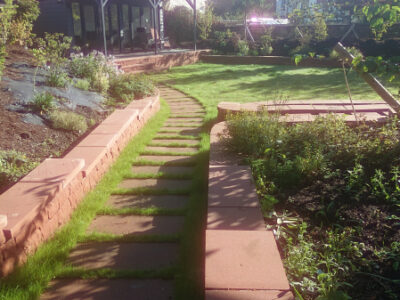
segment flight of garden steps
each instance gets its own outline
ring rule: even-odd
[[[174,283],[171,275],[166,279],[162,276],[147,276],[146,271],[159,271],[160,275],[166,270],[174,270],[179,260],[180,250],[179,238],[168,240],[168,237],[177,237],[182,232],[185,220],[185,210],[191,191],[192,179],[125,179],[118,186],[123,189],[146,189],[148,193],[133,195],[112,195],[107,204],[113,208],[142,208],[153,207],[163,209],[162,215],[97,215],[88,228],[86,233],[100,233],[142,237],[146,238],[140,242],[95,242],[78,244],[70,253],[67,264],[88,270],[108,269],[110,270],[127,271],[128,277],[116,279],[54,279],[47,290],[40,299],[116,299],[153,300],[174,299]],[[167,174],[192,174],[197,163],[195,154],[198,150],[199,139],[180,139],[189,136],[197,137],[203,124],[204,108],[193,99],[179,92],[163,86],[160,90],[162,98],[167,101],[171,111],[169,118],[145,150],[137,159],[132,168],[133,174],[156,174],[160,172]],[[144,279],[132,279],[132,271],[142,272]],[[180,143],[184,143],[187,147],[176,147]],[[150,237],[156,237],[157,242],[152,241]],[[190,178],[190,176],[180,176],[184,178]]]

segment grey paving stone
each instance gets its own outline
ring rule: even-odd
[[[149,279],[145,280],[129,279],[115,279],[111,280],[103,279],[94,279],[90,280],[76,279],[62,279],[52,281],[47,290],[40,298],[42,300],[107,300],[115,299],[122,300],[172,300],[174,295],[173,291],[174,291],[173,281],[169,280],[165,280]]]
[[[199,144],[200,141],[198,140],[194,140],[176,139],[154,139],[153,138],[152,143],[167,144],[165,145],[172,144],[186,144],[195,145]]]
[[[179,244],[173,243],[89,243],[87,244],[78,244],[76,248],[72,250],[67,261],[71,265],[87,269],[94,269],[107,268],[119,270],[145,270],[163,268],[168,267],[176,263],[179,253]]]
[[[90,225],[87,230],[88,233],[93,232],[98,232],[114,234],[131,235],[160,235],[177,234],[181,232],[184,224],[184,217],[180,216],[148,216],[126,215],[115,215],[117,216],[102,215],[95,218]]]
[[[194,169],[193,167],[187,166],[189,167],[183,166],[133,166],[131,171],[135,174],[156,174],[161,172],[164,174],[170,174],[174,175],[181,174],[189,174],[193,173]]]
[[[198,148],[190,147],[168,147],[152,146],[148,146],[144,149],[147,151],[165,152],[188,153],[195,153],[199,151],[199,149]]]
[[[188,179],[125,179],[120,183],[119,187],[122,188],[140,188],[142,187],[158,189],[177,189],[190,188],[192,184],[192,180]]]
[[[149,208],[153,207],[167,209],[182,209],[186,207],[189,197],[184,195],[112,195],[108,201],[107,204],[112,207],[117,208]]]

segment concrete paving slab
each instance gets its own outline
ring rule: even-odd
[[[176,122],[168,122],[168,121],[164,123],[164,127],[184,127],[182,128],[189,127],[193,127],[197,128],[202,127],[203,123],[201,122],[192,122],[188,123]]]
[[[154,139],[153,138],[152,143],[167,144],[186,144],[195,145],[199,144],[200,141],[198,140],[191,140],[173,139]]]
[[[179,174],[191,174],[194,172],[194,168],[189,166],[138,166],[133,166],[131,171],[135,174],[155,174],[159,173],[176,175]]]
[[[260,208],[238,207],[208,207],[207,230],[258,230],[265,231],[266,227]]]
[[[153,207],[167,209],[184,209],[188,202],[189,197],[184,195],[112,195],[108,201],[107,204],[112,207],[117,208],[149,208]]]
[[[88,233],[93,232],[100,232],[113,234],[134,235],[160,235],[177,234],[181,232],[184,224],[184,217],[180,216],[148,216],[126,215],[118,215],[114,216],[104,215],[102,216],[97,216],[90,225],[87,230]]]
[[[255,187],[252,178],[251,169],[247,166],[210,166],[209,173],[209,180],[208,203],[209,206],[224,207],[259,207],[259,202]]]
[[[87,244],[78,244],[76,248],[72,250],[68,259],[67,263],[77,267],[88,269],[92,269],[107,268],[119,270],[147,270],[168,267],[176,263],[179,253],[179,244],[175,243],[89,243]]]
[[[151,146],[147,146],[145,149],[145,151],[167,152],[188,153],[195,153],[199,151],[199,149],[194,147],[169,147]]]
[[[160,129],[157,134],[157,135],[164,134],[172,135],[170,134],[177,134],[185,136],[189,135],[190,136],[196,136],[203,130],[200,128],[185,128],[181,127],[175,128],[166,127],[161,129]]]
[[[257,290],[289,290],[289,286],[277,246],[273,235],[271,231],[247,231],[225,230],[206,230],[206,242],[205,283],[205,289],[234,289]]]
[[[179,131],[177,132],[184,131],[196,131],[196,132],[200,130],[199,126],[193,126],[177,127],[169,126],[165,126],[159,129],[162,131]]]
[[[192,122],[203,122],[204,120],[205,119],[201,117],[183,118],[173,118],[171,117],[166,120],[166,123],[171,122],[185,123],[190,124]]]
[[[124,179],[119,185],[120,188],[143,188],[166,189],[179,189],[190,188],[192,184],[192,180],[188,179]]]
[[[212,127],[210,135],[210,152],[209,165],[237,165],[241,161],[241,157],[235,153],[232,152],[228,145],[224,143],[223,139],[229,136],[227,131],[226,122],[220,122]]]
[[[173,281],[169,280],[164,280],[150,279],[146,280],[128,279],[115,279],[111,280],[103,279],[94,279],[90,280],[76,279],[64,279],[60,280],[55,280],[51,282],[47,290],[40,298],[40,300],[109,300],[113,299],[124,300],[156,300],[169,300],[173,299],[174,293],[174,288]]]
[[[173,132],[158,132],[155,138],[166,138],[185,137],[190,136],[194,137],[198,137],[199,134],[197,133],[191,133]]]
[[[175,163],[179,164],[180,163],[192,163],[194,164],[196,160],[194,156],[176,156],[172,155],[170,156],[164,155],[166,156],[160,155],[140,155],[137,160],[145,160],[157,162],[161,162],[173,164]]]
[[[286,290],[285,291],[275,290],[206,290],[205,295],[205,300],[295,300],[291,292]]]

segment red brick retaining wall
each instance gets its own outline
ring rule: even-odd
[[[223,64],[247,64],[270,65],[295,65],[294,61],[291,57],[275,56],[244,56],[222,55],[214,55],[202,54],[201,57],[201,61],[208,63]],[[322,67],[337,68],[342,66],[337,60],[327,59],[322,59],[304,58],[299,64],[299,66],[306,67]]]
[[[57,229],[68,221],[72,213],[87,192],[96,185],[129,141],[160,108],[159,93],[157,95],[130,103],[125,109],[115,111],[63,158],[53,159],[47,159],[31,172],[0,196],[0,213],[1,219],[6,221],[0,226],[0,275],[4,276],[10,273],[16,266],[24,263],[29,255],[35,252],[38,246],[52,236]]]

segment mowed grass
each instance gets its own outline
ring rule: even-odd
[[[217,114],[217,104],[222,101],[237,102],[243,103],[248,102],[273,100],[280,101],[319,99],[348,99],[348,94],[345,84],[343,70],[339,68],[307,68],[291,66],[245,65],[231,65],[199,63],[192,65],[173,68],[169,71],[153,75],[152,79],[178,89],[185,93],[198,99],[207,109],[207,119],[215,118]],[[358,100],[375,100],[380,98],[359,76],[355,71],[351,70],[348,74],[348,78],[353,99]],[[388,86],[389,90],[395,94],[398,90],[393,86]]]

